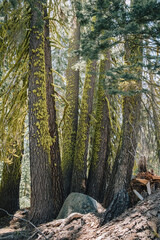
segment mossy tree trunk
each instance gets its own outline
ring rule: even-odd
[[[49,38],[49,19],[47,15],[47,9],[44,9],[45,13],[44,15],[46,19],[45,22],[45,59],[46,81],[46,91],[47,107],[49,118],[48,117],[49,127],[49,131],[50,135],[53,140],[53,141],[50,147],[50,158],[52,171],[53,185],[53,193],[54,213],[54,217],[58,217],[57,216],[62,206],[63,202],[63,182],[62,178],[61,161],[59,145],[59,141],[58,128],[56,120],[56,112],[54,90],[53,82],[52,67],[51,50]]]
[[[31,2],[31,31],[30,35],[29,58],[30,69],[29,76],[29,137],[30,159],[31,183],[31,202],[30,219],[35,223],[46,222],[54,217],[53,187],[52,174],[52,169],[50,155],[50,147],[52,144],[53,139],[50,137],[48,122],[49,118],[47,110],[46,95],[45,63],[44,44],[44,20],[43,5],[41,1],[36,0]]]
[[[119,215],[127,208],[129,207],[129,200],[127,190],[129,186],[131,178],[133,166],[134,166],[134,158],[137,145],[138,127],[139,123],[140,101],[140,97],[138,94],[137,96],[125,97],[123,101],[123,117],[122,138],[122,142],[114,163],[110,181],[106,194],[105,193],[104,206],[107,208],[105,220],[106,222]]]
[[[96,68],[97,64],[96,60],[89,60],[87,61],[86,72],[85,80],[82,99],[80,111],[79,123],[78,126],[76,143],[74,160],[73,169],[72,180],[72,184],[71,191],[74,192],[80,192],[84,193],[86,191],[87,165],[88,143],[89,139],[90,121],[90,115],[92,114],[93,100],[95,86],[96,74]]]
[[[63,140],[62,161],[62,167],[63,171],[64,183],[65,197],[67,197],[70,192],[72,177],[73,164],[74,158],[76,139],[77,132],[78,118],[78,109],[79,87],[79,70],[75,70],[73,67],[79,60],[79,55],[75,52],[80,49],[79,48],[80,38],[80,27],[76,17],[74,17],[72,35],[69,41],[69,51],[68,64],[66,74],[67,81],[66,92],[66,98],[68,106],[65,115],[65,117],[63,135]]]
[[[110,136],[111,126],[109,112],[109,97],[106,92],[106,86],[105,88],[106,82],[106,71],[110,69],[110,57],[109,53],[110,52],[106,53],[103,60],[101,60],[100,65],[100,71],[98,91],[98,95],[96,115],[96,121],[94,138],[93,149],[92,157],[91,162],[87,184],[87,194],[96,199],[97,201],[102,202],[104,197],[104,194],[106,186],[107,177],[109,178],[110,169],[108,161],[109,151]]]
[[[159,115],[156,108],[156,95],[155,91],[153,87],[154,85],[153,76],[150,72],[150,79],[151,83],[150,87],[151,97],[151,104],[153,115],[153,121],[155,132],[155,138],[157,145],[157,153],[159,161],[160,163],[160,130]]]
[[[134,165],[134,160],[137,146],[137,142],[140,123],[141,101],[141,93],[136,93],[132,96],[128,95],[123,98],[123,115],[122,134],[121,141],[113,167],[111,178],[105,196],[104,203],[104,207],[108,208],[106,209],[105,222],[109,221],[113,218],[121,214],[125,209],[129,207],[129,199],[127,190],[129,186],[132,174],[132,170]],[[126,54],[125,55],[125,60],[127,65],[130,66],[131,64],[136,65],[132,68],[129,68],[130,70],[137,71],[137,75],[140,79],[142,70],[136,67],[137,63],[142,61],[142,53],[140,45],[139,47],[139,42],[136,38],[131,36],[126,40],[125,47]],[[141,88],[141,80],[128,82],[128,91],[135,90],[139,91]]]
[[[157,153],[159,161],[160,163],[160,127],[158,114],[155,108],[154,103],[152,103],[153,118],[154,125],[155,131],[155,137],[157,145]]]
[[[12,214],[18,210],[19,208],[19,192],[21,173],[21,163],[23,151],[22,147],[20,150],[20,148],[18,148],[15,154],[18,156],[13,157],[12,162],[13,163],[4,163],[3,168],[1,181],[0,188],[0,208],[2,208]],[[7,214],[1,211],[0,212],[0,217],[1,217]]]

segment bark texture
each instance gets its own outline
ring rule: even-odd
[[[159,191],[154,194],[149,196],[148,198],[143,201],[141,201],[134,207],[128,210],[120,216],[112,221],[108,223],[100,229],[98,236],[101,236],[103,232],[103,235],[104,239],[108,240],[113,239],[125,239],[129,240],[136,239],[142,240],[159,239],[160,235],[160,218],[158,217],[159,207],[158,199],[160,195],[160,191]]]
[[[153,83],[153,78],[152,74],[150,74],[150,78],[151,84],[150,88],[151,92],[151,103],[153,115],[153,122],[155,130],[155,138],[157,145],[157,153],[159,160],[160,163],[160,131],[159,116],[158,112],[156,108],[156,103],[155,90],[153,89],[154,81]]]
[[[56,112],[54,90],[53,82],[52,67],[51,50],[49,38],[49,19],[46,19],[45,24],[45,60],[46,82],[46,92],[47,108],[49,117],[48,119],[49,127],[49,131],[50,135],[53,140],[53,141],[50,147],[50,157],[52,174],[53,186],[53,193],[54,213],[54,217],[58,217],[57,216],[62,206],[63,202],[63,182],[62,178],[61,161],[59,145],[59,141],[58,128],[56,120]],[[45,13],[44,16],[47,17],[47,9],[45,9]]]
[[[86,74],[84,86],[82,99],[80,116],[79,121],[77,135],[74,161],[72,179],[72,184],[71,191],[74,192],[79,192],[84,193],[86,190],[87,159],[88,149],[89,132],[90,128],[90,116],[92,112],[95,83],[96,77],[96,68],[97,64],[95,60],[88,60],[86,70]]]
[[[141,96],[140,94],[130,97],[125,97],[123,105],[124,110],[123,117],[122,138],[122,142],[116,158],[114,164],[110,182],[105,197],[104,201],[104,205],[106,208],[109,207],[106,212],[106,222],[119,215],[127,208],[129,207],[129,199],[127,191],[131,179],[132,171],[134,164],[134,158],[137,145],[137,138],[139,129],[140,113],[140,108]]]
[[[101,60],[100,67],[100,75],[99,80],[98,95],[96,115],[96,121],[94,139],[93,148],[93,152],[91,162],[87,184],[87,194],[94,198],[99,202],[103,202],[104,194],[106,186],[106,182],[110,171],[109,170],[109,163],[107,162],[109,154],[110,133],[111,127],[109,112],[109,97],[106,92],[105,87],[105,85],[106,71],[110,69],[110,65],[109,52],[105,55],[105,59]]]
[[[65,196],[66,198],[69,194],[71,189],[72,174],[74,157],[77,131],[78,119],[78,109],[79,87],[79,70],[77,70],[73,69],[73,67],[79,60],[79,56],[75,51],[79,51],[80,37],[80,26],[75,16],[73,24],[73,32],[71,38],[69,42],[69,51],[68,64],[66,74],[67,81],[66,92],[66,99],[68,104],[67,109],[65,114],[65,118],[63,139],[63,149],[62,154],[63,152],[62,161],[62,167],[63,171],[64,183]]]
[[[12,214],[18,210],[19,208],[19,190],[21,174],[21,167],[22,151],[19,151],[15,153],[20,156],[18,157],[13,157],[13,162],[10,164],[4,163],[3,167],[2,176],[0,187],[0,208],[2,208]],[[7,213],[0,211],[0,217],[1,217],[5,215]]]
[[[110,181],[106,194],[105,193],[104,206],[107,208],[105,217],[105,221],[107,222],[121,214],[125,209],[129,207],[129,199],[127,191],[131,179],[133,166],[134,166],[134,159],[136,151],[140,123],[141,101],[141,93],[136,93],[132,96],[127,96],[123,98],[123,115],[122,134],[121,141],[114,164]],[[131,37],[130,39],[126,39],[125,46],[126,53],[125,57],[126,65],[131,66],[129,65],[134,64],[135,66],[133,67],[134,71],[137,69],[137,73],[139,78],[141,75],[141,71],[136,68],[136,64],[137,62],[141,61],[142,54],[141,50],[139,53],[138,43],[135,36],[134,38]],[[141,81],[130,81],[124,89],[128,91],[141,89]],[[133,68],[129,68],[131,72]]]
[[[31,31],[30,35],[29,58],[30,63],[29,86],[29,138],[30,158],[31,180],[31,202],[30,219],[35,223],[44,222],[54,217],[53,189],[52,173],[51,168],[51,162],[49,158],[50,151],[50,147],[52,140],[50,137],[48,123],[48,117],[46,99],[45,67],[44,44],[44,32],[43,9],[42,2],[38,1],[33,1],[31,7]]]
[[[153,118],[155,131],[155,136],[157,144],[157,152],[159,160],[160,163],[160,130],[159,117],[155,108],[154,103],[152,103]]]

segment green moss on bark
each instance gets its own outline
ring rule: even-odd
[[[77,135],[75,152],[74,163],[72,181],[72,191],[85,192],[86,186],[87,163],[88,143],[89,138],[90,120],[90,115],[92,112],[93,100],[94,90],[96,75],[96,61],[92,60],[88,60],[87,63],[86,70],[86,74],[84,87],[81,105],[81,109]]]

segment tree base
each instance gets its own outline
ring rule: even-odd
[[[108,208],[107,207],[105,214],[103,222],[102,220],[102,225],[112,220],[112,219],[117,217],[122,214],[125,210],[129,208],[129,199],[128,192],[124,189],[122,190],[115,195],[114,196],[112,201]]]

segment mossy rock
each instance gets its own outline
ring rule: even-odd
[[[79,193],[71,193],[67,198],[64,203],[61,209],[57,218],[58,219],[63,219],[67,217],[72,213],[76,213],[75,212],[83,214],[91,213],[95,213],[98,212],[98,205],[99,205],[97,201],[96,200],[92,198],[87,195]]]

